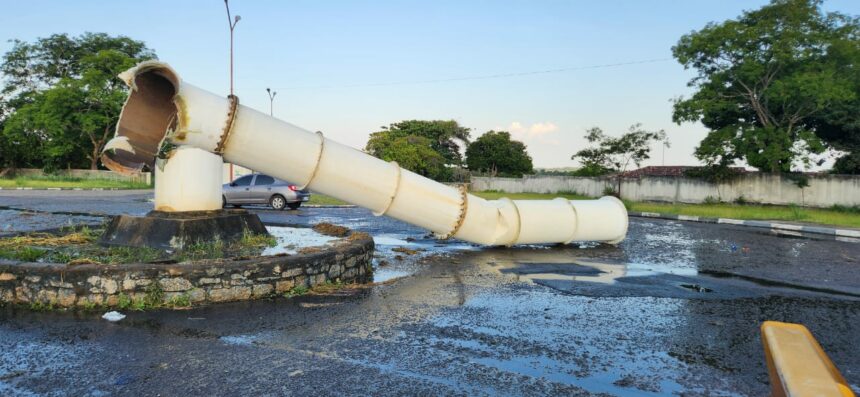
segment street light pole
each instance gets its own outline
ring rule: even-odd
[[[230,40],[229,63],[230,85],[230,97],[234,97],[234,85],[233,81],[234,79],[233,66],[234,30],[236,25],[242,18],[237,14],[234,19],[231,15],[229,7],[228,0],[224,0],[226,10],[228,19],[228,24],[230,31]],[[229,181],[232,182],[234,178],[233,164],[229,162]]]
[[[233,60],[234,34],[234,29],[236,25],[241,19],[240,15],[236,15],[235,18],[231,17],[228,0],[224,0],[226,11],[227,11],[228,23],[230,30],[230,52],[229,56],[230,72],[230,97],[234,96],[233,73]]]
[[[266,90],[270,100],[270,116],[274,117],[273,116],[273,101],[277,93],[278,92],[273,91],[269,88],[266,88]]]

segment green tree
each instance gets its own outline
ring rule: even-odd
[[[430,142],[431,148],[443,156],[448,165],[458,166],[462,165],[463,161],[461,150],[461,145],[468,145],[470,136],[470,129],[459,125],[455,120],[407,120],[391,124],[387,127],[381,127],[383,133],[387,131],[390,135],[398,137],[417,136],[427,138]]]
[[[811,125],[815,128],[816,134],[833,148],[846,153],[835,162],[832,172],[847,174],[860,174],[860,110],[860,55],[860,23],[846,24],[844,29],[851,32],[848,36],[854,40],[837,40],[829,49],[829,58],[837,74],[847,79],[846,86],[854,91],[853,99],[832,103],[827,109],[812,116]]]
[[[432,148],[433,141],[423,136],[411,135],[404,136],[391,131],[381,131],[372,134],[366,146],[366,151],[383,160],[396,162],[402,167],[423,176],[440,181],[449,181],[452,173],[450,168],[446,166],[446,160],[442,155]]]
[[[519,141],[511,140],[510,132],[500,131],[488,131],[469,144],[466,151],[466,160],[469,170],[489,173],[493,175],[520,177],[524,174],[533,173],[532,159],[527,152],[525,145]]]
[[[97,169],[99,153],[110,135],[127,94],[126,86],[115,76],[142,60],[154,58],[154,54],[141,42],[122,36],[114,37],[103,34],[87,33],[77,37],[60,34],[38,39],[33,44],[15,40],[13,48],[3,56],[0,69],[6,80],[0,94],[4,99],[0,135],[1,166],[14,167],[39,167],[50,169],[66,167]]]
[[[624,173],[630,165],[634,164],[638,167],[643,161],[650,158],[651,144],[659,142],[668,147],[669,143],[664,130],[654,131],[649,131],[642,129],[642,124],[638,123],[631,126],[626,133],[616,138],[608,136],[597,126],[587,130],[586,140],[596,146],[583,149],[572,155],[571,159],[580,161],[583,167],[576,171],[577,176],[597,176],[615,172]]]
[[[774,0],[760,9],[746,12],[736,19],[707,25],[703,29],[683,36],[672,50],[675,57],[686,68],[693,68],[699,73],[688,83],[697,90],[690,98],[678,98],[674,105],[673,120],[678,123],[700,121],[711,131],[696,149],[695,155],[710,165],[725,167],[743,159],[750,165],[767,172],[789,172],[794,162],[811,163],[810,154],[822,153],[826,148],[816,130],[816,124],[824,120],[836,121],[829,113],[848,106],[857,100],[857,58],[850,64],[845,63],[846,52],[856,54],[858,35],[858,19],[837,13],[823,13],[820,0]]]

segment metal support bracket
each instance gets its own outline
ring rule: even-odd
[[[301,185],[300,189],[304,189],[308,187],[315,177],[317,173],[320,166],[321,161],[325,146],[325,137],[321,131],[315,131],[319,139],[319,148],[317,152],[315,164],[313,169],[306,182],[302,185]]]
[[[468,208],[468,192],[465,185],[460,185],[459,190],[461,197],[459,212],[457,221],[452,230],[445,234],[436,237],[441,240],[445,240],[450,238],[454,236],[459,230],[463,223],[465,219]]]
[[[213,152],[218,155],[222,155],[226,145],[227,141],[235,123],[236,118],[239,106],[239,100],[237,96],[233,95],[228,95],[229,107],[226,123],[223,129],[219,140]]]

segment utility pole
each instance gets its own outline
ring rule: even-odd
[[[234,99],[234,86],[233,82],[234,78],[233,67],[234,30],[236,25],[242,18],[237,14],[234,19],[231,15],[229,7],[228,0],[224,0],[226,10],[228,19],[228,24],[230,31],[230,40],[229,63],[230,85],[230,97]],[[233,164],[229,163],[229,180],[231,183],[234,179],[234,173]]]
[[[273,116],[273,101],[277,93],[278,92],[273,91],[269,88],[266,88],[266,90],[270,100],[270,116],[274,117]]]
[[[236,15],[235,18],[231,17],[228,0],[224,0],[226,11],[227,11],[228,23],[230,30],[230,52],[229,56],[230,72],[230,96],[234,96],[233,73],[233,58],[234,36],[234,29],[236,25],[241,19],[240,15]]]

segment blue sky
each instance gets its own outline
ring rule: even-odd
[[[596,125],[615,136],[637,121],[649,129],[666,129],[673,146],[665,151],[665,164],[695,164],[692,150],[705,134],[704,127],[694,124],[675,125],[671,120],[671,98],[691,92],[685,85],[692,74],[671,59],[670,49],[680,36],[713,21],[721,21],[766,3],[760,0],[542,1],[314,1],[232,0],[231,10],[242,17],[236,29],[236,93],[245,105],[268,111],[267,86],[278,92],[274,106],[275,116],[359,148],[364,146],[368,134],[389,123],[405,119],[454,119],[473,130],[473,137],[492,129],[507,129],[527,144],[536,166],[553,167],[575,166],[569,155],[584,147],[584,130]],[[228,27],[222,1],[53,1],[6,1],[0,16],[0,51],[9,50],[8,39],[30,40],[60,32],[78,34],[87,31],[126,35],[146,42],[187,81],[215,92],[228,92]],[[648,63],[501,78],[428,83],[393,84],[622,63],[658,59]],[[825,9],[860,15],[860,1],[832,0],[825,3]],[[661,149],[656,147],[649,164],[659,165],[663,162]]]

